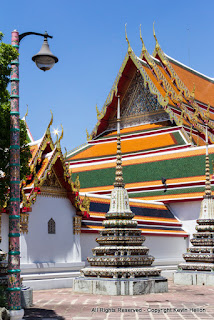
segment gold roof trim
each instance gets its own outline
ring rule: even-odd
[[[181,80],[178,76],[169,62],[168,58],[167,57],[161,48],[157,40],[157,38],[155,34],[154,35],[154,36],[158,44],[158,51],[156,45],[155,48],[153,52],[152,56],[155,57],[157,53],[160,58],[165,66],[166,66],[171,76],[172,80],[173,80],[176,82],[177,86],[184,94],[187,99],[190,99],[190,92],[188,89]],[[153,26],[153,33],[154,31],[154,24]]]
[[[117,94],[117,89],[118,83],[124,70],[124,69],[129,58],[129,56],[128,52],[127,52],[125,57],[120,68],[116,78],[111,89],[103,106],[101,111],[100,111],[102,114],[104,116],[106,112],[107,106],[112,102],[113,96]],[[98,127],[100,123],[100,120],[99,120],[93,130],[90,136],[87,130],[87,141],[91,140],[93,136],[94,137],[96,135]]]
[[[127,22],[125,25],[125,34],[126,40],[128,44],[128,53],[131,54],[132,50],[132,48],[131,48],[129,40],[128,41],[127,30],[126,31]]]
[[[143,56],[146,58],[146,59],[150,68],[153,69],[159,81],[161,81],[164,87],[165,91],[171,94],[171,98],[172,100],[176,100],[178,99],[178,95],[176,93],[174,89],[166,79],[162,73],[159,69],[151,56],[148,52],[145,46],[144,42],[142,38],[141,29],[141,24],[140,27],[140,38],[142,42],[142,49],[140,57],[142,60]]]
[[[156,42],[155,46],[155,50],[158,52],[160,48],[160,46],[157,39],[155,32],[155,27],[154,29],[155,20],[153,23],[153,35],[155,39]]]
[[[47,128],[47,129],[51,129],[50,128],[53,123],[53,114],[51,110],[50,109],[51,115],[51,119]]]
[[[24,120],[26,120],[26,118],[28,115],[28,104],[27,106],[26,104],[27,108],[26,112],[24,116]]]

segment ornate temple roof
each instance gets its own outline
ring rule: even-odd
[[[138,227],[142,232],[143,235],[166,236],[187,237],[188,233],[184,231],[182,227],[182,223],[178,220],[164,204],[160,202],[144,201],[140,201],[133,199],[129,200],[131,210],[135,215],[134,221],[135,219],[138,223]],[[82,226],[81,231],[84,233],[98,233],[102,228],[103,230],[102,222],[105,218],[105,215],[109,208],[110,202],[110,197],[104,196],[90,196],[90,217],[83,217],[82,222]]]
[[[135,54],[128,41],[128,50],[112,88],[101,111],[97,110],[97,124],[89,136],[86,144],[68,153],[66,160],[69,162],[73,175],[78,175],[81,181],[81,187],[80,192],[85,192],[92,195],[107,195],[111,194],[114,174],[116,147],[116,108],[117,100],[116,95],[120,94],[121,104],[121,134],[124,178],[130,198],[142,200],[155,200],[164,202],[194,200],[202,199],[205,178],[204,173],[205,145],[205,134],[206,122],[208,126],[208,133],[210,160],[214,160],[214,148],[212,144],[214,140],[214,80],[188,67],[166,55],[162,50],[154,33],[156,43],[154,52],[151,56],[146,49],[142,39],[142,51],[140,57]],[[166,180],[165,185],[162,179]]]
[[[80,199],[79,192],[80,183],[78,179],[73,182],[71,175],[69,171],[60,147],[60,141],[63,136],[63,129],[60,137],[54,142],[53,142],[50,131],[50,127],[53,121],[53,114],[51,120],[45,133],[41,139],[29,143],[31,154],[32,156],[29,163],[31,174],[25,178],[21,183],[21,212],[27,212],[31,211],[31,207],[39,194],[48,196],[61,197],[65,197],[69,199],[77,211],[77,215],[88,216],[89,204],[86,198]]]

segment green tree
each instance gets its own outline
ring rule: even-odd
[[[9,181],[10,175],[9,168],[9,160],[10,154],[9,150],[10,144],[10,95],[7,89],[7,87],[10,81],[10,73],[11,69],[10,64],[11,60],[16,59],[18,55],[17,51],[10,45],[2,42],[3,35],[0,31],[0,209],[7,202],[9,195],[8,191],[9,189]],[[27,144],[27,132],[26,127],[24,121],[20,120],[20,179],[22,180],[29,173],[29,169],[28,162],[30,158],[30,150]]]

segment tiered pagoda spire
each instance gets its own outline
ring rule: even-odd
[[[205,191],[204,198],[201,204],[201,207],[199,219],[197,221],[196,229],[197,233],[193,234],[193,239],[190,240],[193,246],[188,248],[187,253],[184,254],[183,257],[186,262],[179,264],[178,269],[184,271],[209,271],[214,272],[214,200],[211,191],[210,174],[209,159],[208,146],[208,142],[207,125],[206,127],[206,165],[205,174],[206,178],[205,185]]]
[[[154,257],[148,254],[149,249],[141,244],[145,241],[145,237],[141,235],[141,230],[137,228],[137,221],[133,220],[135,214],[130,210],[128,194],[124,186],[122,167],[121,145],[120,134],[120,97],[118,97],[117,116],[117,146],[116,169],[114,188],[111,194],[110,209],[106,214],[106,218],[103,222],[104,229],[100,232],[100,236],[95,240],[100,246],[93,248],[93,257],[87,259],[91,266],[81,270],[81,274],[85,277],[120,278],[126,279],[133,278],[156,277],[160,276],[161,270],[151,266],[154,260]]]

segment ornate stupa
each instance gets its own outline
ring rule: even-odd
[[[137,228],[137,221],[133,220],[135,214],[130,210],[128,193],[124,187],[125,185],[123,179],[120,132],[120,99],[118,96],[117,121],[117,146],[116,169],[114,188],[111,194],[110,208],[105,217],[103,223],[104,229],[100,231],[100,235],[95,241],[100,245],[92,249],[93,257],[87,258],[90,266],[81,270],[81,277],[74,280],[74,290],[78,292],[85,292],[115,295],[128,295],[149,293],[160,292],[164,292],[168,291],[167,279],[160,276],[161,270],[151,266],[155,258],[148,254],[149,249],[141,244],[145,241],[145,237],[141,235],[141,230]]]
[[[208,140],[207,127],[206,130],[206,165],[205,174],[206,178],[205,185],[205,192],[204,197],[201,204],[199,219],[196,220],[196,230],[197,232],[193,234],[193,237],[190,241],[193,246],[187,249],[187,253],[184,254],[183,257],[186,262],[178,265],[178,271],[174,275],[174,282],[177,284],[183,284],[214,285],[214,200],[211,192],[210,173],[209,161],[208,144]]]

